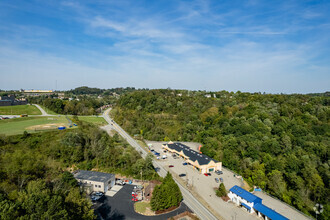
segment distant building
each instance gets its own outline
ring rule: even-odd
[[[287,220],[289,219],[285,217],[273,210],[266,206],[262,204],[262,199],[236,185],[230,189],[228,195],[228,196],[231,200],[233,202],[237,205],[243,207],[250,213],[252,213],[256,212],[258,216],[263,218],[266,220],[270,219],[275,220]]]
[[[24,90],[23,93],[24,91],[24,95],[29,96],[35,96],[46,95],[50,95],[54,94],[54,91],[52,90]]]
[[[0,96],[0,106],[6,106],[19,105],[23,105],[27,104],[27,100],[23,98],[19,99],[15,99],[15,95],[10,95],[6,96]]]
[[[92,171],[79,170],[78,172],[74,174],[75,179],[77,179],[78,183],[85,189],[87,193],[96,192],[101,192],[105,193],[111,189],[114,186],[115,182],[115,175],[113,174],[100,172]]]
[[[211,94],[206,94],[205,97],[207,98],[211,98]]]
[[[191,165],[201,173],[207,173],[212,172],[216,170],[222,170],[222,162],[217,161],[205,155],[193,150],[184,144],[178,143],[169,142],[168,144],[163,144],[162,148],[183,158],[187,163]]]

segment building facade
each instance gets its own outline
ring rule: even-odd
[[[74,174],[75,179],[77,179],[78,183],[88,192],[86,193],[97,192],[101,192],[105,193],[111,189],[114,186],[115,182],[115,175],[113,174],[100,172],[92,171],[79,170],[78,172]]]
[[[23,98],[19,99],[17,99],[16,100],[15,95],[9,95],[7,96],[0,96],[0,106],[4,106],[21,105],[25,105],[27,104],[27,100]]]
[[[216,170],[222,170],[222,162],[219,162],[211,158],[196,151],[181,143],[176,143],[170,142],[167,144],[163,144],[162,147],[165,150],[171,153],[174,153],[179,156],[183,158],[187,163],[191,165],[197,170],[201,173],[206,173],[213,172]]]

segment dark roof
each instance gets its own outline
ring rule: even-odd
[[[74,177],[77,179],[87,180],[101,182],[106,182],[115,176],[114,174],[100,172],[92,171],[79,170],[78,172],[74,174]]]
[[[247,201],[252,203],[253,201],[256,205],[256,203],[261,203],[261,198],[256,196],[240,187],[236,185],[232,187],[229,191],[230,191],[241,197]]]
[[[253,208],[273,220],[287,220],[289,219],[285,217],[275,211],[264,205],[260,203],[256,203],[258,204],[255,204]]]
[[[173,149],[177,151],[178,152],[183,151],[184,155],[188,157],[192,161],[198,161],[199,165],[204,165],[208,164],[212,159],[215,163],[219,162],[205,155],[201,154],[198,152],[193,150],[189,147],[183,144],[179,143],[174,143],[172,144],[167,144],[167,146],[171,149]]]

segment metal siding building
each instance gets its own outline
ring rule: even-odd
[[[257,213],[259,217],[264,217],[264,219],[269,220],[269,219],[274,220],[287,220],[289,219],[285,217],[273,210],[266,206],[262,204],[262,200],[260,197],[256,196],[240,187],[236,185],[229,190],[228,196],[231,200],[233,202],[239,206],[241,206],[245,208],[249,213],[253,213],[255,212]]]
[[[101,192],[105,193],[111,189],[115,183],[115,175],[113,174],[100,172],[92,171],[79,170],[78,172],[74,174],[74,176],[81,185],[87,189],[88,193],[90,193],[94,191],[97,192]]]

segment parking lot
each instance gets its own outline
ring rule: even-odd
[[[158,152],[162,154],[159,155],[167,154],[167,159],[164,160],[162,159],[157,160],[163,165],[163,167],[177,175],[186,174],[184,177],[180,177],[185,183],[188,187],[192,187],[195,192],[204,200],[207,202],[212,209],[217,211],[224,219],[235,219],[235,215],[237,220],[242,219],[250,220],[248,219],[254,220],[257,218],[256,215],[252,215],[241,209],[232,204],[225,202],[220,198],[215,195],[215,188],[219,187],[219,183],[215,182],[215,178],[223,178],[225,187],[228,191],[234,185],[242,186],[242,181],[234,177],[232,172],[223,168],[223,174],[218,175],[213,172],[212,171],[211,176],[205,176],[201,174],[190,165],[183,165],[184,160],[181,158],[174,159],[170,153],[164,153],[161,148],[162,142],[158,142],[148,141],[147,144],[152,144],[153,148]],[[168,167],[173,164],[173,167]]]
[[[161,146],[164,142],[147,141],[146,144],[152,144],[152,148],[159,152],[161,159],[163,154],[167,154],[167,160],[159,159],[158,161],[168,170],[177,175],[183,174],[181,178],[187,186],[197,193],[203,200],[205,200],[212,209],[217,211],[224,219],[258,219],[257,214],[250,214],[241,208],[237,207],[231,203],[225,202],[220,198],[215,195],[215,188],[219,187],[219,183],[215,182],[215,178],[222,178],[227,191],[236,184],[242,188],[243,184],[242,180],[235,177],[233,172],[227,169],[223,168],[223,174],[218,175],[213,172],[212,171],[211,176],[205,176],[201,174],[190,165],[183,165],[184,160],[181,158],[174,159],[170,153],[164,153],[161,148]],[[262,192],[258,192],[257,196],[261,197],[263,199],[263,203],[273,209],[279,211],[283,215],[291,219],[309,219],[286,204],[270,197]],[[197,148],[196,144],[191,146],[192,149],[196,150]],[[190,147],[189,143],[185,144]],[[169,167],[171,165],[174,167]]]
[[[185,211],[190,211],[188,207],[184,203],[183,202],[179,208],[169,213],[155,216],[146,216],[139,214],[134,211],[134,202],[131,200],[132,198],[131,194],[135,185],[124,185],[113,197],[105,196],[98,202],[94,203],[94,207],[98,215],[98,219],[109,219],[107,220],[114,219],[119,220],[123,219],[128,220],[138,219],[144,220],[144,219],[148,220],[159,219],[167,219],[171,217],[181,213]]]

